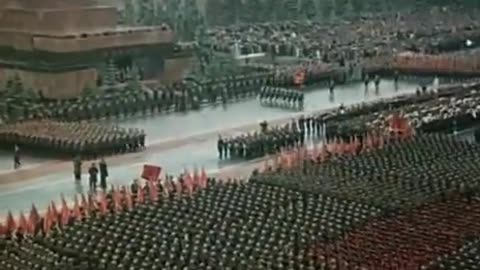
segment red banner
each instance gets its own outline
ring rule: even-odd
[[[143,171],[141,176],[142,178],[150,181],[154,181],[158,180],[159,177],[162,169],[158,166],[144,164]]]

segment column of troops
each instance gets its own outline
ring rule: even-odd
[[[268,106],[284,108],[298,110],[303,110],[304,106],[304,92],[298,89],[291,89],[269,86],[265,86],[260,89],[259,98],[261,105]]]
[[[270,128],[269,131],[248,133],[232,138],[221,137],[216,144],[220,159],[252,159],[279,152],[283,149],[303,144],[306,134],[313,134],[321,139],[330,140],[337,138],[347,141],[351,140],[352,136],[356,136],[361,139],[369,131],[384,132],[391,123],[391,116],[400,112],[403,118],[408,119],[413,126],[420,132],[449,131],[471,127],[477,123],[480,118],[480,95],[477,89],[478,85],[464,87],[454,87],[450,89],[445,89],[435,94],[427,93],[419,95],[409,95],[367,104],[348,106],[341,105],[336,109],[320,114],[306,117],[302,116],[288,125]]]
[[[46,101],[39,102],[35,101],[28,101],[9,100],[3,108],[4,119],[21,119],[50,118],[73,121],[87,119],[96,119],[104,117],[116,117],[134,115],[139,113],[148,114],[156,112],[183,111],[198,109],[204,104],[221,102],[225,103],[232,100],[249,97],[257,95],[261,87],[269,83],[273,83],[274,79],[270,73],[262,72],[252,74],[226,77],[218,79],[207,79],[200,81],[186,81],[168,86],[143,91],[117,91],[109,93],[103,93],[89,97],[84,97],[72,100]]]
[[[220,159],[253,159],[262,157],[266,155],[276,154],[285,149],[290,149],[303,146],[306,138],[315,139],[320,139],[325,138],[326,130],[325,122],[323,113],[318,115],[302,116],[297,119],[293,119],[290,123],[273,127],[269,127],[266,121],[260,124],[261,132],[254,132],[243,134],[239,136],[231,138],[225,138],[220,136],[217,142],[217,150]]]
[[[36,120],[4,125],[0,127],[0,145],[4,148],[12,148],[13,145],[18,145],[21,149],[40,151],[51,154],[61,154],[69,156],[97,157],[101,155],[110,155],[141,150],[145,148],[145,134],[143,130],[133,129],[126,129],[111,125],[89,123],[85,122],[60,122],[49,120]]]

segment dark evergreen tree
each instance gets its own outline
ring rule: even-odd
[[[285,19],[290,20],[296,20],[300,18],[299,0],[284,0],[283,7],[286,11],[287,12],[286,17]]]
[[[247,23],[254,23],[263,20],[262,16],[263,4],[261,0],[248,0],[243,3],[243,11],[242,13],[243,21]]]
[[[84,89],[82,91],[82,96],[85,97],[89,97],[95,94],[96,89],[90,85],[86,85]]]
[[[317,11],[314,0],[301,0],[301,12],[305,17],[305,18],[310,20],[314,19],[317,15]]]
[[[139,24],[149,26],[154,25],[155,19],[155,12],[153,0],[136,0],[140,2],[139,10],[139,14],[138,18]]]
[[[231,25],[237,24],[240,22],[241,18],[243,19],[242,13],[244,13],[244,6],[242,0],[225,0],[227,1],[223,1],[222,5],[223,7],[222,8],[224,12],[225,18],[226,19],[225,23]]]
[[[124,24],[132,26],[136,24],[137,22],[136,12],[133,0],[126,0],[123,15],[124,13],[124,20],[123,18]]]
[[[206,10],[206,16],[208,25],[212,26],[217,25],[221,25],[224,23],[223,12],[223,0],[209,0],[207,1]]]
[[[333,2],[335,0],[321,0],[319,4],[320,15],[322,20],[329,20],[333,18],[335,10],[334,11],[335,6]]]
[[[103,77],[103,85],[110,88],[114,87],[117,83],[116,79],[116,75],[117,69],[112,59],[109,59],[107,63],[105,71]]]
[[[282,19],[282,13],[280,10],[284,8],[280,5],[278,5],[279,0],[264,0],[263,11],[263,13],[265,17],[265,21],[272,21],[274,22]]]
[[[351,6],[353,11],[357,14],[364,12],[366,1],[358,1],[354,0],[349,2]]]
[[[14,81],[14,84],[13,84],[15,91],[19,92],[23,92],[24,90],[23,83],[21,79],[18,74],[15,74],[13,81]]]
[[[133,65],[128,74],[127,81],[127,86],[126,84],[125,90],[129,92],[136,92],[142,90],[142,86],[140,78],[140,73],[138,67],[135,65]]]

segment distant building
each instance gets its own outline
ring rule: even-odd
[[[101,81],[101,71],[106,69],[106,64],[111,59],[119,70],[127,70],[135,64],[141,71],[142,78],[147,79],[161,78],[167,72],[169,78],[181,71],[178,61],[166,59],[175,57],[174,33],[166,26],[150,27],[117,27],[118,15],[116,7],[99,5],[96,1],[84,0],[0,0],[0,81],[4,82],[14,76],[19,76],[25,86],[41,92],[46,98],[70,98],[78,96],[87,87],[93,87]]]

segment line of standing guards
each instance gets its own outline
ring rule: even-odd
[[[291,123],[280,126],[272,127],[268,127],[268,123],[265,121],[260,124],[261,132],[252,132],[231,138],[224,138],[220,135],[217,142],[217,148],[219,159],[244,159],[248,160],[262,157],[269,154],[274,154],[279,152],[283,149],[288,149],[304,145],[306,137],[317,138],[325,138],[326,132],[326,124],[324,118],[325,114],[314,116],[302,116],[297,120],[293,119]]]

